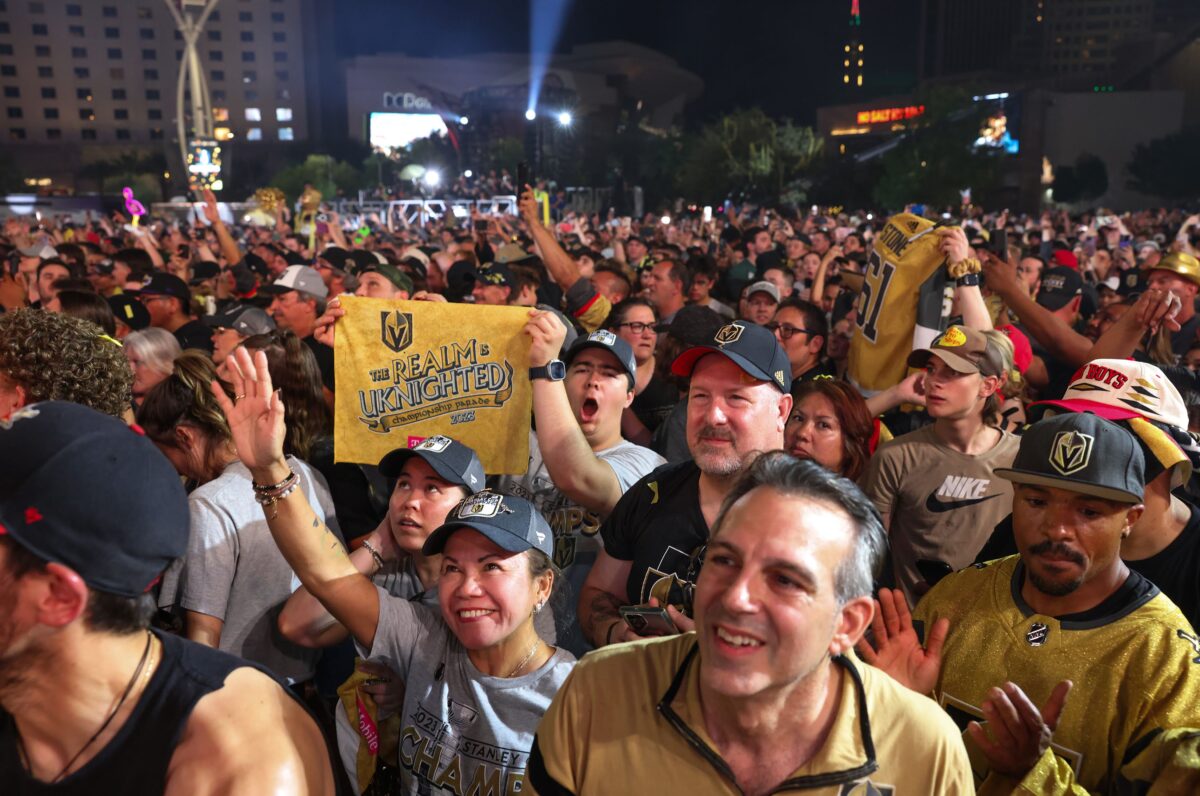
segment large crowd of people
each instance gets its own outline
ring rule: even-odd
[[[819,793],[1200,793],[1200,296],[1200,217],[1176,210],[1024,214],[966,206],[941,214],[734,207],[640,218],[574,212],[554,194],[521,185],[519,214],[345,223],[333,212],[280,208],[230,223],[206,190],[188,218],[7,218],[0,239],[0,778],[5,793]],[[334,460],[335,354],[345,295],[457,305],[468,329],[477,305],[524,306],[532,412],[526,473],[487,473],[469,440],[433,435],[364,465]],[[487,179],[516,192],[508,172]]]

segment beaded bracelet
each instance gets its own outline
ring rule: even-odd
[[[379,570],[384,569],[385,565],[384,560],[379,552],[368,540],[364,539],[361,544],[362,548],[368,551]]]
[[[286,498],[296,490],[299,484],[299,477],[295,471],[290,471],[289,476],[278,484],[267,486],[252,483],[256,501],[265,508],[269,506],[271,510],[269,519],[275,519],[278,513],[277,502]]]
[[[289,475],[279,483],[272,485],[262,485],[252,482],[252,487],[256,493],[267,494],[281,490],[288,486],[290,482],[298,478],[297,474],[293,470],[289,470]]]

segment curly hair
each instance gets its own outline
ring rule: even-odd
[[[78,403],[116,417],[121,417],[130,407],[132,399],[132,373],[119,342],[101,335],[101,330],[91,323],[78,318],[32,309],[21,310],[0,315],[0,373],[25,391],[27,402],[60,400]]]
[[[279,389],[284,407],[286,428],[284,445],[285,453],[307,461],[314,442],[332,432],[332,416],[323,397],[321,375],[315,356],[292,331],[277,330],[270,333],[251,336],[241,344],[249,352],[262,351],[266,353],[272,383]]]

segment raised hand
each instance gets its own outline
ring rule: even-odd
[[[220,220],[217,200],[211,189],[205,188],[202,192],[202,196],[204,203],[203,209],[206,220],[211,224],[217,224]]]
[[[235,398],[230,399],[216,380],[211,385],[218,404],[226,417],[240,460],[253,473],[280,467],[287,468],[283,447],[285,434],[284,409],[280,395],[273,390],[265,352],[257,351],[252,359],[245,347],[238,347],[232,354],[233,362],[228,371]]]
[[[1015,683],[1007,682],[1000,688],[992,688],[982,706],[987,722],[986,730],[979,722],[970,722],[967,730],[986,757],[992,770],[1013,778],[1022,778],[1036,763],[1049,746],[1073,683],[1067,679],[1059,683],[1040,710]]]
[[[339,299],[335,297],[328,302],[325,313],[318,318],[315,325],[313,336],[316,341],[330,347],[334,347],[335,337],[335,326],[338,319],[345,315],[345,310],[341,307]]]
[[[898,682],[922,694],[932,694],[937,682],[941,664],[941,651],[949,629],[949,621],[944,618],[938,619],[929,630],[924,648],[914,628],[906,599],[902,591],[882,588],[876,601],[876,611],[872,621],[873,648],[864,637],[855,647],[865,662],[886,672]]]

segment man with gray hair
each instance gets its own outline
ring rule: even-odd
[[[637,644],[619,644],[587,655],[562,686],[540,725],[527,770],[527,782],[539,793],[640,793],[659,781],[676,793],[809,791],[815,793],[973,793],[969,761],[953,722],[930,700],[900,688],[882,673],[858,663],[848,654],[875,614],[870,592],[886,548],[884,529],[871,503],[852,482],[782,452],[764,453],[742,474],[726,496],[711,535],[694,594],[695,631]]]

